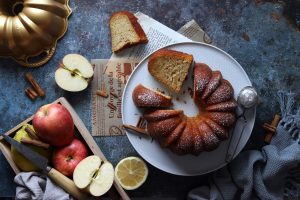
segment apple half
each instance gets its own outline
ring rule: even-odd
[[[83,189],[89,192],[91,195],[96,196],[100,196],[106,193],[111,187],[113,183],[114,179],[114,169],[111,163],[110,163],[106,161],[103,162],[98,156],[93,155],[86,158],[81,161],[76,167],[73,174],[73,180],[75,184],[78,188]]]
[[[55,74],[55,80],[58,85],[58,86],[67,91],[74,92],[82,91],[82,90],[86,89],[89,83],[89,82],[93,76],[94,72],[93,68],[89,61],[84,57],[78,54],[69,54],[64,57],[60,66],[56,71]]]

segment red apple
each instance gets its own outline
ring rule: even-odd
[[[52,104],[48,104],[41,107],[36,113],[33,118],[32,122],[34,129],[41,140],[54,146],[64,146],[70,144],[74,137],[74,125],[72,117],[68,110],[61,104],[54,103]]]
[[[73,139],[73,141],[67,146],[58,148],[54,150],[52,158],[52,163],[55,169],[56,169],[63,174],[67,176],[71,176],[76,167],[80,161],[87,157],[88,153],[88,151],[84,144],[81,141],[77,139]]]

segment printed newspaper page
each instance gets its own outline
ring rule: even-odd
[[[94,73],[94,77],[91,83],[92,91],[92,136],[107,136],[124,135],[125,133],[122,127],[121,108],[122,99],[122,95],[123,89],[131,73],[135,67],[139,62],[132,60],[131,61],[127,60],[117,59],[110,63],[111,67],[108,69],[115,69],[113,70],[106,70],[106,74],[104,74],[104,71],[107,66],[108,59],[97,59],[92,61],[95,67]],[[107,94],[107,97],[97,95],[97,90],[101,90]]]
[[[208,43],[206,44],[211,44],[212,42],[211,38],[205,33],[203,29],[199,26],[195,20],[191,20],[191,21],[187,23],[177,31],[179,33],[194,41]]]

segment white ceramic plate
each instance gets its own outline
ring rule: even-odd
[[[215,170],[226,165],[225,158],[229,143],[229,140],[223,141],[216,150],[209,152],[204,152],[197,156],[190,155],[182,156],[176,155],[169,150],[161,148],[158,143],[150,138],[144,137],[140,137],[133,133],[127,132],[128,137],[135,150],[147,161],[154,166],[166,172],[173,174],[191,176],[204,174]],[[235,91],[235,100],[238,93],[243,87],[252,85],[247,75],[238,62],[225,52],[216,47],[202,43],[192,42],[174,44],[164,48],[166,48],[183,52],[193,55],[196,62],[202,62],[207,64],[214,70],[220,70],[224,78],[230,81]],[[159,88],[168,93],[166,88],[152,77],[149,73],[147,68],[149,55],[141,61],[132,74],[124,90],[122,106],[122,119],[124,124],[136,125],[140,115],[142,115],[142,110],[137,108],[132,101],[132,92],[136,86],[140,83],[148,87],[155,89]],[[179,96],[179,100],[175,100],[177,96],[173,94],[173,99],[174,109],[182,109],[189,117],[197,114],[198,110],[187,90],[192,87],[191,71],[190,70],[188,79],[184,84]],[[247,111],[247,123],[236,150],[235,156],[240,152],[247,142],[251,134],[254,124],[256,111],[254,107],[253,109]],[[235,130],[232,136],[236,139],[239,137],[241,130]],[[236,123],[242,123],[241,119]]]

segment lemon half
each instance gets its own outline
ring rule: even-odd
[[[136,189],[142,185],[145,181],[147,178],[148,174],[148,170],[147,166],[143,160],[137,157],[128,157],[123,159],[117,164],[117,165],[115,169],[115,176],[122,187],[127,190],[132,190]]]

